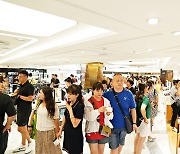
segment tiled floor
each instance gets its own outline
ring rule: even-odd
[[[142,154],[176,154],[170,152],[170,148],[168,138],[167,129],[166,131],[165,112],[165,107],[163,103],[160,103],[159,107],[160,113],[159,111],[158,115],[155,120],[155,124],[153,128],[153,131],[152,136],[157,138],[156,139],[155,142],[148,142],[146,141],[144,145]],[[19,145],[20,145],[21,140],[21,136],[16,130],[16,125],[14,124],[12,128],[12,131],[9,136],[8,148],[7,149],[6,154],[11,154],[13,149],[14,149]],[[126,140],[126,142],[122,152],[122,154],[133,154],[133,145],[135,134],[136,133],[132,133],[129,135],[127,135]],[[84,145],[84,154],[90,154],[88,145],[86,142]],[[105,153],[103,154],[109,154],[110,152],[109,148],[107,143],[105,147]],[[34,150],[30,153],[33,154],[35,153]],[[21,152],[17,154],[21,154],[25,152]],[[63,154],[66,154],[66,152],[63,152]],[[161,98],[162,100],[164,99],[162,98]],[[62,146],[62,143],[61,144]]]

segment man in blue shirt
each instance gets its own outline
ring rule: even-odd
[[[109,91],[104,94],[104,95],[110,102],[113,109],[113,112],[114,116],[110,123],[112,123],[114,128],[113,128],[111,136],[111,141],[109,142],[109,146],[111,150],[111,154],[120,154],[124,145],[125,139],[125,137],[127,133],[125,126],[125,123],[123,115],[116,100],[114,96],[113,91]],[[121,74],[115,74],[112,81],[113,88],[117,95],[122,107],[125,114],[126,115],[132,115],[133,125],[133,130],[137,130],[136,121],[136,106],[133,94],[128,90],[124,89],[123,86],[124,82],[123,77]]]

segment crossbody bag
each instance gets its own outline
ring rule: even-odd
[[[126,129],[128,134],[130,134],[133,130],[133,128],[132,117],[130,116],[125,115],[125,114],[122,107],[118,97],[114,89],[113,88],[113,93],[119,107],[121,112],[122,112],[125,122]]]

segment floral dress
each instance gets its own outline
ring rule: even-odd
[[[150,103],[153,102],[152,104],[151,111],[151,118],[153,118],[157,116],[158,111],[158,107],[157,102],[154,101],[156,101],[156,97],[158,96],[157,90],[153,89],[148,93],[147,97],[148,96]]]

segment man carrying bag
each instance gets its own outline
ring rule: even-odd
[[[120,154],[121,151],[123,146],[124,146],[125,138],[128,131],[130,133],[131,131],[127,130],[127,126],[125,122],[125,120],[127,117],[129,121],[129,116],[132,115],[132,130],[137,130],[136,121],[136,105],[133,94],[130,91],[123,88],[124,80],[122,75],[120,74],[115,74],[113,78],[112,83],[114,90],[118,99],[121,104],[124,114],[124,116],[117,101],[112,90],[105,93],[104,96],[105,97],[109,100],[113,109],[113,112],[114,116],[111,122],[113,124],[113,128],[111,134],[111,140],[109,144],[109,146],[111,150],[111,154]]]

